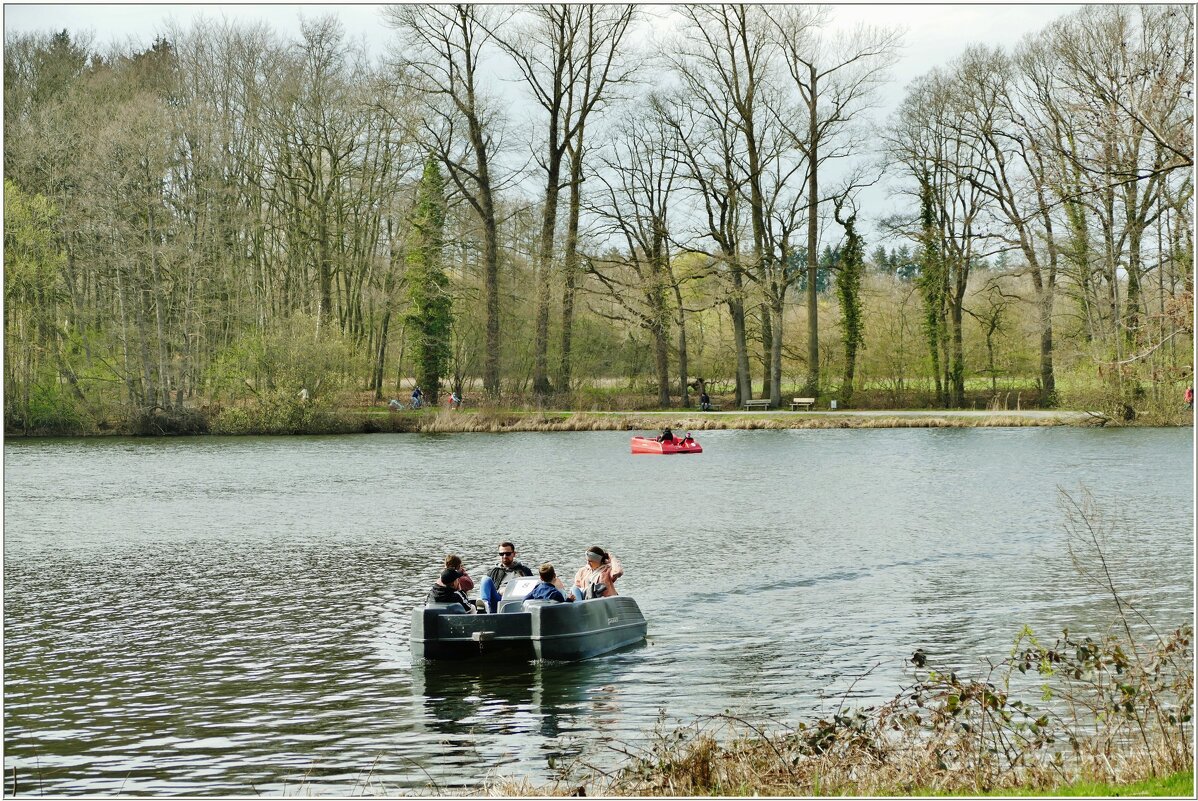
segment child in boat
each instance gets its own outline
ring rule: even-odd
[[[577,571],[571,593],[577,599],[610,597],[618,594],[615,588],[615,581],[624,574],[623,566],[616,557],[598,546],[591,546],[586,553],[587,564]]]
[[[567,598],[556,585],[556,572],[552,563],[543,563],[539,568],[540,581],[525,598],[525,600],[549,600],[559,602],[571,602],[575,600],[573,596]]]
[[[426,602],[455,603],[460,604],[466,612],[473,612],[474,608],[467,598],[464,592],[454,587],[463,574],[451,568],[446,568],[442,573],[431,589]]]

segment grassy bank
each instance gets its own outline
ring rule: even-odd
[[[1189,770],[1162,777],[1157,777],[1127,784],[1116,784],[1097,782],[1082,782],[1045,788],[1009,788],[977,795],[995,797],[1039,797],[1043,796],[1066,797],[1161,797],[1194,798],[1193,770]]]
[[[384,408],[342,408],[289,404],[277,406],[241,406],[208,412],[154,413],[106,421],[99,425],[80,425],[28,431],[7,431],[5,436],[155,436],[203,434],[242,435],[346,434],[357,433],[482,433],[580,431],[652,431],[667,426],[684,431],[736,429],[752,430],[876,428],[935,428],[1129,425],[1094,413],[1052,411],[965,411],[787,412],[700,412],[692,410],[609,412],[584,412],[494,408],[451,410],[388,411]]]

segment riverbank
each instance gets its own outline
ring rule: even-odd
[[[1017,427],[1040,426],[1176,426],[1192,424],[1190,418],[1161,421],[1143,418],[1133,422],[1115,419],[1098,412],[1054,410],[880,410],[709,412],[690,410],[639,411],[584,411],[488,408],[390,411],[384,407],[343,408],[311,405],[287,404],[270,406],[240,406],[216,410],[155,411],[132,418],[105,421],[98,425],[28,431],[6,431],[6,437],[37,436],[66,436],[287,435],[378,433],[487,433],[577,431],[653,431],[668,426],[676,430],[739,430]]]

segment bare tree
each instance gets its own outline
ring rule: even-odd
[[[533,392],[544,395],[552,391],[548,373],[549,314],[551,279],[563,166],[568,152],[574,153],[569,168],[572,187],[581,181],[581,160],[585,142],[584,132],[588,118],[601,104],[610,88],[628,80],[634,63],[621,56],[626,34],[634,16],[635,6],[595,6],[558,4],[533,6],[527,10],[528,22],[509,36],[496,33],[496,39],[518,67],[535,100],[548,115],[544,155],[538,159],[546,177],[539,245],[536,260],[537,278]],[[568,366],[568,350],[562,354]]]
[[[808,202],[807,259],[808,369],[806,392],[817,397],[820,387],[817,286],[818,250],[819,177],[821,164],[853,154],[853,141],[845,135],[856,117],[871,104],[879,87],[887,80],[889,67],[895,62],[901,42],[901,31],[861,25],[843,35],[827,35],[820,30],[830,21],[827,7],[803,6],[781,6],[771,10],[770,16],[788,72],[806,113],[805,130],[795,132],[795,144],[803,153],[810,165],[807,176]]]
[[[670,267],[669,209],[677,172],[675,131],[666,120],[651,110],[639,113],[632,112],[621,122],[609,155],[601,159],[602,167],[596,177],[602,188],[590,210],[602,221],[602,233],[621,243],[622,248],[602,258],[589,258],[590,274],[623,311],[616,319],[630,319],[647,331],[652,339],[660,406],[670,405],[669,330],[674,282]]]

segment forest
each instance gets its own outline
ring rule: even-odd
[[[64,29],[4,37],[4,422],[8,434],[136,431],[147,416],[177,420],[179,429],[238,410],[265,415],[303,403],[339,408],[381,406],[420,385],[434,406],[456,391],[472,406],[597,410],[694,408],[701,390],[729,402],[803,394],[847,408],[1098,408],[1127,418],[1181,407],[1181,391],[1193,382],[1193,8],[1182,6],[1085,6],[1008,48],[976,43],[902,87],[890,77],[904,50],[905,30],[838,23],[835,6],[406,5],[381,8],[390,45],[376,54],[332,17],[304,19],[298,39],[259,25],[202,20],[140,45],[96,46],[91,36]]]

